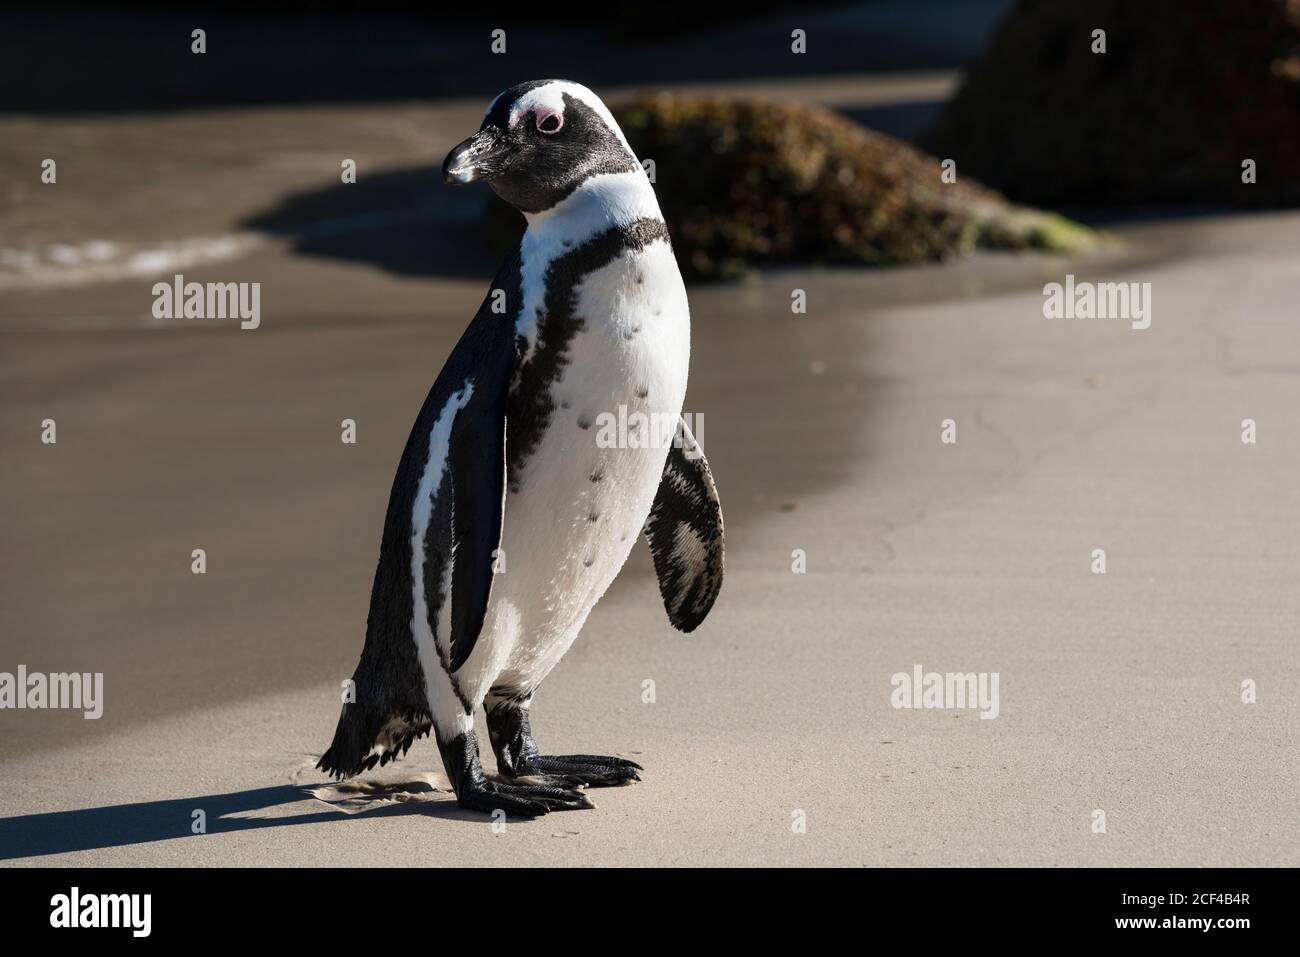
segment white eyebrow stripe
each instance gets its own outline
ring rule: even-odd
[[[564,112],[563,96],[567,94],[575,99],[580,100],[595,112],[605,124],[618,138],[630,155],[636,157],[613,115],[596,94],[584,86],[566,81],[552,80],[525,93],[512,105],[509,117],[509,126],[514,127],[524,115],[540,107],[551,109],[563,116]]]

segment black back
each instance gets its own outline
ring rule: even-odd
[[[401,457],[391,490],[370,603],[365,644],[354,678],[357,701],[344,705],[333,743],[317,766],[341,776],[349,776],[401,753],[430,727],[427,693],[410,626],[414,612],[412,568],[412,515],[419,484],[428,457],[431,430],[448,402],[471,379],[476,384],[469,402],[457,414],[449,445],[448,466],[435,493],[436,509],[449,509],[455,485],[455,511],[432,515],[424,543],[424,575],[426,603],[435,621],[441,600],[438,584],[454,547],[457,553],[452,585],[452,660],[444,662],[455,686],[455,669],[468,656],[483,619],[491,583],[492,551],[499,547],[504,489],[504,428],[507,396],[515,361],[514,319],[522,305],[517,251],[503,263],[483,304],[452,352],[421,407]],[[393,720],[408,726],[404,739],[383,756],[369,754],[381,730]],[[505,291],[505,312],[491,311],[496,289]]]

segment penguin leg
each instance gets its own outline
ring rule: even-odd
[[[447,738],[435,727],[435,734],[444,765],[461,806],[474,810],[490,813],[500,810],[506,813],[527,817],[535,817],[551,811],[590,808],[595,806],[584,795],[575,790],[548,785],[524,786],[487,781],[482,771],[476,733],[471,729]]]
[[[498,773],[514,782],[562,789],[580,786],[614,786],[639,781],[640,764],[621,758],[592,755],[549,756],[540,754],[531,732],[529,713],[530,699],[489,695],[485,705],[489,735],[497,759]]]

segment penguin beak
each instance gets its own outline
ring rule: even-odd
[[[449,184],[464,184],[493,177],[503,171],[509,148],[496,128],[488,126],[453,148],[444,161],[442,172],[444,181]]]

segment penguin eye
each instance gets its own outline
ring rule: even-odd
[[[537,115],[535,121],[537,130],[545,134],[550,135],[557,133],[563,127],[563,119],[561,114],[557,112],[548,112]]]

